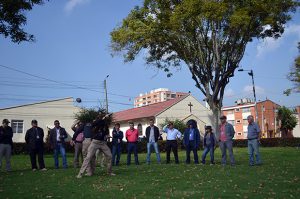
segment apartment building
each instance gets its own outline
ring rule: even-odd
[[[242,99],[237,101],[235,106],[231,106],[222,108],[223,114],[227,116],[227,121],[234,126],[236,132],[235,139],[247,139],[247,128],[248,124],[247,117],[249,115],[253,115],[256,121],[256,115],[255,104],[252,100],[248,99]],[[276,137],[280,136],[278,120],[277,122],[276,118],[277,114],[277,110],[280,106],[272,101],[267,99],[268,100],[257,102],[257,108],[258,118],[256,122],[258,123],[260,127],[262,132],[262,136],[266,138]]]
[[[166,88],[157,88],[159,89],[152,90],[148,93],[142,93],[137,97],[135,98],[134,103],[134,107],[140,107],[148,105],[166,101],[180,97],[182,97],[188,95],[188,93],[178,92],[173,92]]]

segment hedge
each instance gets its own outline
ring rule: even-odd
[[[260,141],[262,147],[300,147],[300,138],[265,138]],[[16,154],[26,154],[29,152],[25,143],[14,143],[13,146],[13,153]],[[142,142],[138,142],[138,151],[141,153],[145,153],[147,150],[147,143],[144,141],[140,141]],[[247,147],[247,140],[234,140],[233,145],[235,147]],[[166,141],[165,140],[161,140],[159,141],[158,142],[160,151],[165,152],[166,145]],[[66,151],[70,153],[74,153],[74,147],[73,147],[68,143],[66,143]],[[49,144],[45,144],[45,152],[46,154],[50,154],[54,151],[51,149]],[[127,146],[126,148],[126,142],[122,142],[122,153],[126,153]],[[181,140],[178,144],[179,148],[179,149],[184,150],[184,147]],[[111,149],[111,142],[109,142],[108,145]],[[200,148],[202,149],[203,147],[201,144]]]

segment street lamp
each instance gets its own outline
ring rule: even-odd
[[[253,94],[254,95],[255,107],[255,113],[256,111],[255,116],[256,122],[258,122],[258,112],[257,105],[256,94],[255,89],[254,78],[254,74],[252,69],[250,70],[245,70],[241,68],[237,70],[240,71],[238,72],[249,71],[248,74],[248,75],[252,77]]]
[[[104,80],[104,87],[105,91],[106,105],[106,113],[108,113],[108,103],[107,90],[107,77],[108,79],[109,75],[107,75]]]

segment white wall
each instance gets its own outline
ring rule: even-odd
[[[189,116],[191,114],[190,111],[190,107],[187,105],[191,102],[193,104],[192,109],[192,114],[196,116],[200,120],[207,125],[208,124],[213,125],[213,113],[203,105],[196,99],[192,96],[190,95],[184,99],[173,106],[156,117],[157,123],[160,124],[164,122],[166,118],[173,120],[178,119],[182,120]]]
[[[73,98],[67,98],[59,100],[45,102],[43,103],[39,103],[4,109],[0,109],[0,115],[1,123],[3,119],[8,119],[9,121],[14,120],[24,120],[23,133],[14,133],[13,138],[13,142],[25,142],[25,136],[26,132],[31,126],[31,121],[35,118],[38,122],[38,126],[43,128],[45,135],[45,139],[48,133],[47,126],[53,127],[54,120],[59,120],[62,127],[64,127],[69,135],[72,136],[73,132],[70,128],[74,121],[74,114],[80,109],[73,105]]]
[[[296,117],[298,122],[296,126],[293,130],[293,136],[296,137],[300,137],[300,119],[298,115],[299,114],[295,114],[295,118]]]

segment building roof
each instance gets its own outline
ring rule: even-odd
[[[232,106],[222,107],[222,111],[231,110],[237,108],[243,108],[255,106],[255,103],[248,103],[244,104],[236,105]],[[278,105],[276,106],[281,106],[271,100],[267,99],[266,100],[260,101],[257,102],[257,106],[258,105],[267,101],[273,102],[271,103]]]
[[[124,121],[128,121],[141,118],[146,118],[153,117],[163,112],[173,106],[187,97],[191,95],[186,95],[181,97],[180,97],[166,101],[148,105],[146,106],[139,107],[125,110],[123,111],[117,112],[113,114],[113,120],[116,122]]]
[[[17,108],[26,106],[30,106],[33,105],[46,103],[60,101],[69,99],[73,99],[73,97],[68,97],[64,98],[57,99],[42,101],[38,102],[25,104],[21,105],[13,106],[4,108],[0,108],[0,110],[3,110]]]

